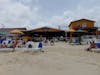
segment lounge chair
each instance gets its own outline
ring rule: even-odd
[[[24,49],[24,51],[41,51],[41,52],[44,52],[42,51],[43,45],[41,42],[36,43],[32,44],[32,48],[29,48],[27,45],[26,48]],[[28,44],[27,44],[28,45]]]
[[[45,52],[41,49],[43,48],[43,44],[41,42],[37,42],[39,43],[36,43],[36,46],[32,47],[33,48],[28,48],[28,46],[21,48],[15,47],[17,48],[0,48],[0,52],[10,52],[23,50],[21,51],[36,51],[37,52],[38,51]],[[35,45],[35,42],[34,44]],[[33,43],[32,45],[33,46]]]
[[[40,42],[36,44],[36,48],[35,46],[32,48],[27,48],[30,52],[30,50],[33,51],[42,51],[43,46],[44,45]]]

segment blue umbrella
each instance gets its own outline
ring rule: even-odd
[[[75,32],[87,33],[89,31],[83,30],[78,30]]]

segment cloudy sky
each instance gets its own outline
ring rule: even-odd
[[[50,26],[54,27],[63,26],[67,26],[71,21],[76,20],[82,18],[86,18],[91,20],[95,20],[96,21],[96,25],[100,26],[100,0],[0,0],[0,27],[28,27],[26,28],[30,29],[43,26]]]

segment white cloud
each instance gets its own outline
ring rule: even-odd
[[[10,3],[8,2],[12,0],[10,0],[0,0],[0,6],[1,4]]]
[[[41,1],[39,0],[0,0],[0,24],[1,24],[0,26],[1,28],[3,23],[6,27],[27,27],[29,29],[36,28],[34,27],[49,26],[58,27],[58,25],[67,26],[71,21],[76,20],[81,18],[85,18],[94,20],[98,22],[99,24],[100,22],[100,16],[99,18],[100,11],[100,7],[98,5],[92,5],[97,3],[95,2],[97,1],[98,3],[97,4],[99,3],[98,1],[100,0],[95,0],[90,1],[92,0],[86,1],[88,0],[82,0],[81,4],[79,0],[79,3],[73,10],[71,9],[70,8],[64,11],[63,12],[63,13],[59,15],[57,14],[53,15],[49,13],[48,15],[44,16],[44,13],[42,11],[45,11],[45,7],[44,10],[41,9],[41,5],[43,4],[39,3]],[[49,14],[52,15],[52,16],[48,18],[46,17],[50,15]],[[59,4],[59,9],[61,9],[60,6]],[[52,12],[51,10],[53,9],[50,9],[50,12]],[[49,10],[47,11],[49,12]]]
[[[96,7],[88,9],[83,7],[84,6],[79,6],[74,10],[68,10],[64,11],[64,13],[62,15],[58,16],[53,16],[51,19],[51,23],[55,25],[63,25],[61,26],[65,25],[68,26],[71,21],[77,20],[83,18],[84,18],[96,21],[98,23],[100,23],[100,16],[99,18],[100,11],[100,7]],[[96,24],[96,26],[97,26],[97,25]],[[98,24],[98,26],[99,26],[99,25]]]
[[[13,2],[10,0],[4,0],[2,1],[0,0],[0,5],[1,3],[0,8],[1,9],[0,16],[0,23],[5,25],[7,27],[20,27],[21,25],[21,28],[24,24],[24,26],[30,24],[32,23],[30,22],[34,22],[38,20],[39,17],[40,19],[39,13],[38,15],[38,10],[39,10],[38,6],[33,6],[33,9],[30,8],[30,7],[19,2]]]

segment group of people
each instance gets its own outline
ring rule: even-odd
[[[26,41],[22,40],[19,41],[18,39],[9,38],[11,39],[6,38],[2,37],[4,38],[0,38],[0,48],[13,48],[17,47],[21,48],[22,44],[24,47],[26,43]]]
[[[14,38],[10,39],[12,38],[8,39],[4,37],[2,38],[0,38],[0,48],[13,48],[18,47],[19,48],[26,47],[28,44],[26,43],[30,42],[34,42],[31,40],[32,41],[28,40],[20,40],[20,41],[17,39],[12,39]],[[45,45],[48,46],[49,45],[53,46],[54,44],[54,39],[52,38],[46,38],[41,36],[38,38],[38,42],[42,42],[44,46]],[[28,47],[32,48],[31,47],[33,46],[29,44],[29,45],[30,46],[27,46]]]
[[[53,46],[54,44],[54,38],[48,38],[40,36],[38,39],[38,41],[43,42],[44,45],[46,46],[50,45]]]
[[[30,41],[26,41],[22,40],[20,43],[18,40],[10,40],[7,42],[6,43],[5,39],[1,39],[3,40],[0,40],[0,48],[12,48],[19,47],[17,48],[25,47],[27,43],[28,42]],[[54,44],[54,39],[46,39],[48,38],[43,39],[41,36],[39,39],[40,42],[44,42],[42,43],[47,46],[48,45],[50,44],[52,47]],[[94,40],[91,40],[90,43],[89,47],[85,50],[89,51],[92,51],[92,48],[98,48]],[[28,48],[32,48],[32,46],[33,45],[29,44]],[[31,42],[33,42],[32,40]]]
[[[48,40],[50,39],[46,39],[44,40],[43,41],[44,45],[46,46],[50,45],[53,46],[54,44],[54,40],[52,39]]]
[[[9,40],[8,42],[4,41],[0,44],[0,48],[15,48],[18,43],[18,41],[16,40],[11,41]]]

